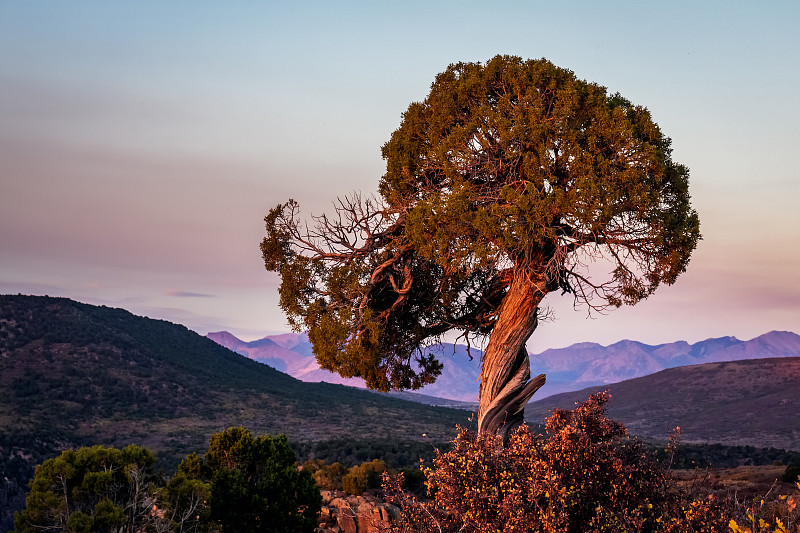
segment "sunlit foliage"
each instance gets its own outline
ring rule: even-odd
[[[622,424],[606,419],[602,410],[608,396],[597,394],[571,411],[556,410],[547,422],[547,437],[534,434],[524,427],[514,431],[504,447],[496,436],[478,435],[464,430],[457,436],[452,450],[439,456],[428,473],[428,485],[433,501],[420,501],[400,490],[398,479],[385,478],[385,487],[395,503],[403,508],[403,519],[393,527],[398,532],[567,532],[659,532],[678,533],[727,531],[728,523],[722,503],[714,498],[692,501],[679,491],[666,470],[637,439],[628,437]]]
[[[350,468],[342,480],[343,490],[350,494],[359,495],[369,489],[378,489],[381,485],[381,477],[384,472],[397,473],[392,469],[390,469],[384,461],[376,459]]]
[[[639,302],[663,283],[672,284],[685,269],[700,236],[698,216],[690,204],[687,168],[672,160],[671,140],[662,133],[647,109],[547,61],[498,55],[485,63],[455,63],[437,76],[426,99],[408,106],[400,125],[382,149],[387,168],[379,183],[379,198],[356,194],[336,200],[334,213],[305,222],[294,199],[276,206],[265,216],[266,234],[260,246],[266,268],[281,275],[280,304],[295,330],[307,330],[320,366],[346,377],[362,377],[371,389],[418,388],[437,379],[443,365],[424,349],[450,331],[488,341],[483,360],[478,431],[507,434],[522,418],[521,409],[543,380],[531,380],[525,343],[537,327],[542,299],[554,291],[570,294],[576,303],[596,310]]]
[[[796,483],[797,490],[796,494],[779,496],[778,501],[769,501],[764,497],[754,498],[750,504],[741,509],[737,520],[732,518],[730,525],[731,533],[800,533],[800,482]]]

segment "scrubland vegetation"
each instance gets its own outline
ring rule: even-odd
[[[739,499],[736,493],[715,492],[712,483],[698,470],[685,481],[674,475],[670,460],[678,450],[677,438],[667,446],[667,462],[661,461],[637,439],[630,438],[622,425],[605,417],[603,407],[608,398],[598,393],[571,411],[556,410],[547,421],[546,436],[538,435],[523,427],[514,432],[505,447],[496,437],[461,431],[451,451],[439,455],[427,473],[427,483],[432,499],[420,499],[401,489],[397,478],[384,477],[388,497],[403,509],[403,518],[392,530],[400,532],[487,532],[492,531],[579,532],[701,532],[728,531],[745,532],[800,531],[800,518],[796,509],[800,494],[779,496],[769,501],[759,497],[753,503]],[[787,468],[789,477],[794,469]]]
[[[2,294],[0,298],[0,532],[11,528],[14,512],[22,508],[34,467],[68,449],[100,445],[122,448],[133,442],[157,453],[158,467],[172,473],[186,455],[203,450],[211,435],[229,426],[245,426],[257,435],[285,433],[304,460],[312,455],[342,461],[349,466],[380,457],[402,466],[414,464],[421,449],[433,447],[418,441],[427,432],[436,444],[450,438],[455,424],[468,424],[469,413],[397,400],[339,384],[304,383],[233,352],[177,324],[136,316],[124,310],[89,305],[62,298]]]
[[[232,428],[212,436],[204,458],[192,453],[184,459],[173,476],[167,481],[154,470],[155,457],[148,449],[133,445],[118,449],[99,446],[67,451],[37,467],[24,510],[15,516],[15,533],[31,533],[41,531],[67,531],[77,533],[138,531],[173,532],[225,531],[279,533],[290,531],[311,531],[316,524],[321,502],[320,493],[309,472],[295,466],[295,455],[284,436],[256,438],[244,428]]]
[[[534,425],[504,446],[466,431],[449,443],[455,424],[469,425],[469,413],[403,402],[341,386],[302,383],[228,351],[182,327],[131,315],[122,310],[90,306],[64,299],[10,296],[0,298],[4,318],[0,319],[0,421],[13,431],[0,431],[0,504],[4,513],[3,530],[12,527],[12,511],[19,511],[15,531],[215,531],[269,531],[264,524],[285,524],[275,531],[314,530],[318,491],[380,492],[381,474],[402,475],[404,486],[390,479],[387,493],[403,506],[405,519],[393,525],[400,531],[437,531],[457,518],[473,520],[480,512],[535,531],[571,523],[574,531],[588,531],[575,524],[594,520],[600,532],[623,527],[645,531],[711,520],[725,532],[734,518],[740,531],[775,531],[779,520],[790,531],[797,531],[796,496],[781,500],[795,485],[773,481],[778,477],[795,475],[800,453],[758,447],[685,444],[677,448],[628,438],[620,425],[606,420],[598,406],[568,415],[564,410],[549,431]],[[297,491],[271,491],[265,483],[270,476],[293,478]],[[214,450],[236,451],[237,460],[221,469],[214,461]],[[280,521],[280,509],[307,510],[292,527]],[[491,531],[499,524],[463,521],[464,530]],[[755,466],[772,464],[763,481],[753,485]],[[225,514],[222,505],[235,495],[235,516]],[[416,512],[422,516],[438,522],[414,522]],[[229,424],[247,428],[218,433]],[[731,475],[718,468],[739,466]],[[465,487],[471,499],[457,498]],[[262,435],[287,433],[289,439]],[[449,460],[470,468],[451,468]],[[264,473],[279,464],[276,474]]]
[[[703,469],[690,474],[672,471],[672,461],[680,446],[674,437],[661,459],[638,439],[630,437],[621,423],[607,419],[603,409],[608,397],[598,393],[571,411],[557,409],[547,421],[544,436],[524,426],[515,430],[504,445],[499,437],[462,429],[447,451],[437,450],[430,465],[400,472],[380,458],[348,467],[314,458],[300,464],[286,437],[255,436],[245,428],[234,428],[212,435],[205,455],[189,454],[169,478],[155,470],[156,458],[148,449],[133,445],[120,449],[98,446],[66,451],[38,466],[23,511],[16,514],[14,533],[30,533],[44,530],[78,532],[189,532],[212,531],[258,532],[315,531],[321,506],[320,490],[343,490],[352,495],[383,488],[385,498],[399,507],[400,515],[388,526],[392,532],[623,532],[656,532],[675,533],[708,532],[763,533],[800,531],[800,484],[797,464],[783,468],[783,481],[797,484],[795,494],[786,494],[775,482],[766,493],[746,496],[719,489],[722,485]]]

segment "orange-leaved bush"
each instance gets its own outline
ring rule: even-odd
[[[629,438],[623,424],[606,419],[604,407],[610,396],[599,392],[571,411],[556,409],[546,423],[547,438],[533,433],[525,426],[513,432],[505,446],[497,436],[475,434],[462,429],[449,452],[437,455],[433,468],[427,471],[429,491],[434,500],[422,502],[402,492],[398,480],[385,478],[385,489],[393,501],[403,509],[403,517],[393,526],[395,532],[576,532],[654,532],[675,533],[728,531],[721,503],[713,499],[695,502],[688,501],[672,481],[668,473],[638,439]]]
[[[755,498],[750,505],[740,509],[738,520],[732,519],[730,525],[731,533],[800,533],[800,480],[796,484],[797,493],[790,495],[780,495],[778,500],[769,502],[765,498]]]

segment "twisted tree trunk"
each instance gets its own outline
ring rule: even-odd
[[[506,441],[509,433],[516,427],[523,423],[524,407],[531,397],[546,382],[544,373],[531,380],[529,359],[525,344],[538,325],[538,305],[547,292],[545,282],[538,283],[523,274],[516,274],[498,312],[498,317],[483,356],[479,394],[478,432],[499,435]]]

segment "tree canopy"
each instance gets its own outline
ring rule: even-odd
[[[177,532],[182,533],[222,531],[274,533],[314,531],[321,506],[321,495],[310,472],[298,468],[295,454],[284,435],[255,437],[250,431],[240,427],[210,435],[208,451],[203,458],[194,453],[186,457],[168,482],[153,472],[156,459],[150,450],[133,444],[120,449],[97,446],[64,451],[59,457],[46,460],[36,468],[24,510],[15,514],[15,533],[27,533],[52,530],[85,533]]]
[[[221,525],[223,531],[278,533],[288,531],[307,532],[314,531],[321,505],[321,496],[309,471],[297,470],[296,456],[284,435],[255,437],[250,431],[243,428],[230,428],[211,436],[204,464],[195,457],[187,459],[183,469],[197,476],[210,476],[211,490],[211,519]]]
[[[266,217],[266,236],[260,244],[267,269],[281,274],[280,304],[295,330],[307,330],[320,366],[348,377],[363,377],[371,389],[418,388],[435,380],[443,367],[423,348],[455,330],[467,339],[488,335],[481,375],[479,426],[482,431],[505,433],[521,420],[523,405],[544,382],[544,376],[531,380],[525,343],[538,325],[543,297],[558,290],[594,310],[636,303],[682,274],[700,237],[698,216],[689,203],[688,168],[671,160],[671,142],[652,119],[648,110],[543,59],[536,61],[498,55],[486,63],[456,63],[437,76],[425,101],[412,103],[381,152],[387,164],[376,198],[355,194],[337,199],[334,213],[303,222],[297,202],[291,200],[272,209]]]
[[[26,499],[26,508],[15,516],[15,532],[20,533],[50,530],[82,532],[131,531],[138,530],[149,524],[154,518],[151,513],[155,500],[152,493],[156,477],[153,471],[155,456],[148,449],[133,445],[120,449],[97,446],[64,451],[59,457],[49,459],[37,467],[30,485],[31,490]]]

